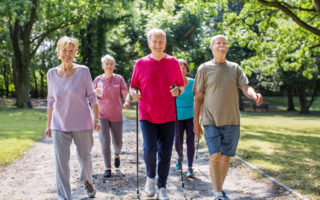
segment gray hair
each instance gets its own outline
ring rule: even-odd
[[[220,37],[224,38],[228,43],[228,40],[226,36],[219,34],[221,35],[217,35],[211,38],[210,43],[210,45],[214,45],[215,42],[217,38],[222,38]]]
[[[190,69],[188,64],[186,60],[182,59],[178,59],[178,61],[180,65],[183,64],[187,69],[187,73],[190,73]]]
[[[146,33],[146,35],[149,42],[150,40],[152,35],[158,33],[162,34],[165,38],[166,41],[166,34],[162,29],[154,28],[150,30]]]
[[[104,64],[106,60],[112,60],[115,66],[116,64],[115,60],[112,56],[108,54],[104,56],[101,58],[101,60],[102,66]]]

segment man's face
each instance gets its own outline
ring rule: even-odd
[[[228,44],[227,40],[223,37],[218,37],[215,41],[213,45],[210,46],[210,47],[212,51],[215,56],[224,55],[224,57],[227,53],[228,51]]]
[[[166,39],[164,35],[160,33],[155,33],[151,35],[149,40],[148,41],[148,45],[150,49],[152,52],[153,53],[163,53],[165,49],[166,45]]]

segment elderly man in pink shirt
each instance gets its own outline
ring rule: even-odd
[[[53,136],[53,141],[55,156],[57,190],[58,194],[58,199],[71,200],[71,190],[69,181],[70,177],[69,161],[70,159],[70,146],[73,140],[77,148],[77,156],[81,166],[80,179],[84,184],[89,197],[93,198],[96,192],[92,184],[92,163],[91,150],[93,146],[93,129],[98,130],[101,128],[99,120],[99,115],[97,99],[92,86],[92,81],[89,68],[85,66],[73,63],[74,58],[77,53],[78,47],[78,43],[76,39],[65,36],[58,41],[56,51],[58,56],[62,64],[47,71],[48,96],[48,109],[47,107],[48,119],[47,127],[45,134],[49,137]],[[94,119],[92,119],[89,103],[90,103],[94,114]]]
[[[153,197],[155,194],[155,186],[156,168],[158,172],[158,199],[163,200],[170,199],[166,193],[166,184],[169,171],[173,144],[175,132],[175,122],[176,118],[174,97],[178,96],[184,92],[184,82],[179,63],[176,58],[164,53],[166,45],[166,35],[164,31],[160,29],[151,29],[147,34],[148,44],[151,54],[139,59],[135,65],[130,87],[130,93],[135,101],[139,100],[139,117],[143,138],[144,162],[145,160],[147,175],[147,181],[145,187],[146,197]],[[137,94],[136,90],[137,86],[139,90]],[[174,83],[177,87],[173,88]],[[158,155],[158,165],[157,162],[157,153]]]

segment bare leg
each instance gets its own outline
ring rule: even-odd
[[[229,168],[229,164],[230,160],[228,156],[222,155],[222,153],[215,153],[217,154],[212,154],[210,157],[210,174],[213,187],[215,192],[222,192],[222,190],[223,184],[227,174]]]

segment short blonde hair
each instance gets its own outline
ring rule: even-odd
[[[146,33],[147,39],[149,42],[150,40],[152,35],[158,33],[162,34],[164,37],[166,41],[166,34],[162,29],[154,28],[150,30]]]
[[[107,60],[112,60],[114,64],[115,65],[116,65],[115,60],[111,55],[107,54],[108,55],[103,56],[101,59],[102,66],[106,61]]]
[[[65,36],[64,36],[58,40],[56,48],[56,52],[57,54],[59,50],[61,50],[66,47],[70,44],[72,44],[73,45],[75,50],[78,50],[78,46],[79,46],[77,39],[71,37]]]
[[[210,45],[214,45],[215,42],[217,38],[223,37],[221,38],[224,38],[228,43],[228,40],[226,36],[219,34],[221,35],[217,35],[211,38],[210,43]]]
[[[186,60],[182,59],[178,59],[178,61],[180,65],[183,64],[187,69],[187,73],[190,73],[190,69],[188,64]]]

